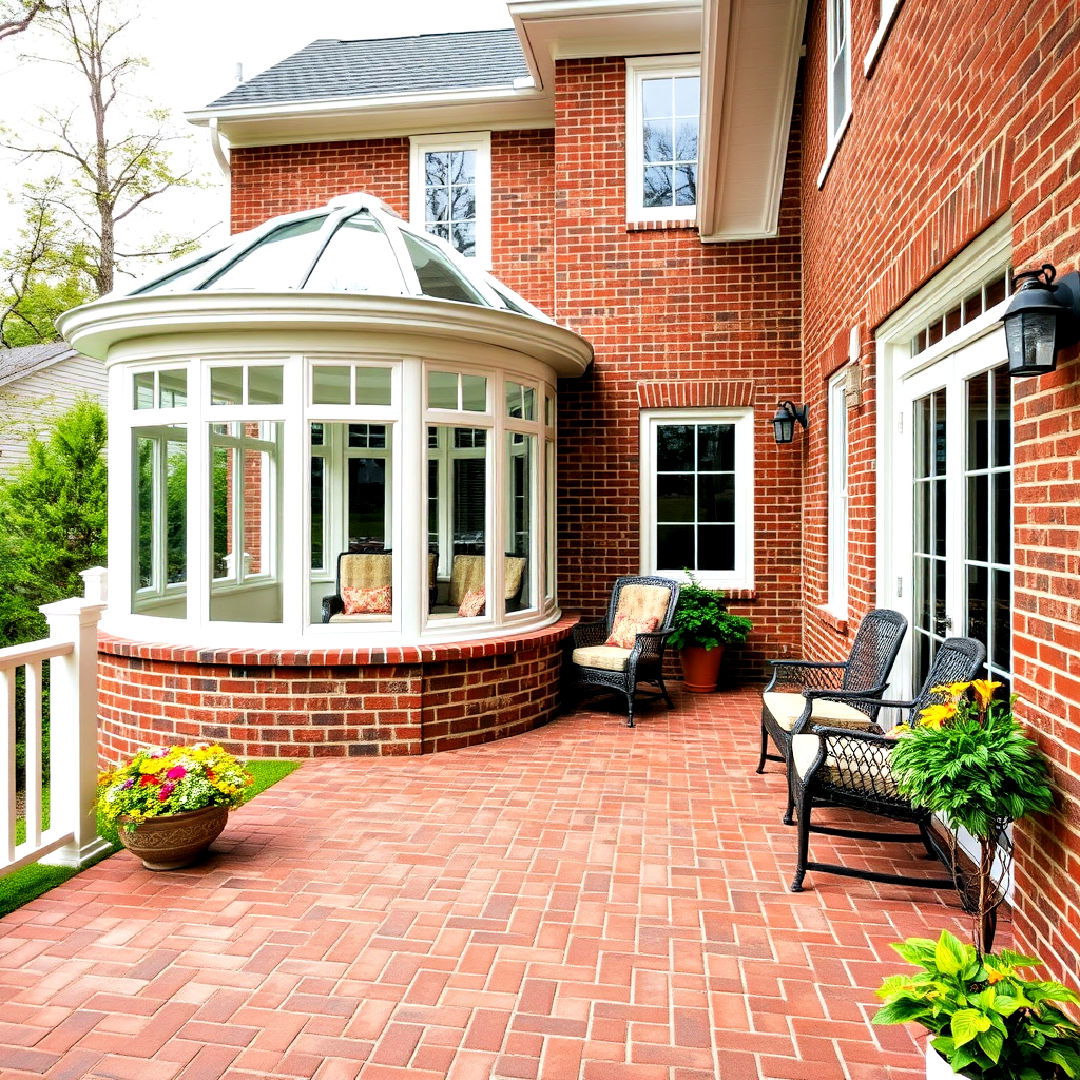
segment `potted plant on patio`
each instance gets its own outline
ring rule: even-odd
[[[670,646],[679,650],[686,690],[697,693],[707,693],[715,690],[725,646],[744,644],[752,628],[751,619],[728,612],[724,593],[720,590],[712,590],[702,586],[693,573],[687,568],[688,584],[682,585],[673,619],[673,631],[669,639]]]
[[[141,748],[130,762],[100,776],[96,809],[105,820],[116,825],[121,843],[135,854],[149,870],[175,869],[195,862],[225,827],[229,810],[243,802],[244,790],[254,780],[240,762],[218,745],[201,745],[164,748]]]
[[[1007,950],[983,954],[944,930],[937,941],[915,938],[891,946],[920,971],[888,977],[877,992],[885,1003],[872,1019],[874,1024],[920,1023],[932,1037],[927,1048],[927,1080],[953,1080],[957,1075],[973,1080],[1060,1080],[1080,1076],[1080,1027],[1062,1012],[1060,1005],[1080,1003],[1078,994],[1057,982],[1025,979],[1018,970],[1039,964],[1040,960]]]

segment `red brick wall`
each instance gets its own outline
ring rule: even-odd
[[[862,61],[877,24],[878,0],[852,0],[853,118],[821,191],[815,182],[825,154],[825,5],[818,0],[809,11],[806,71],[806,164],[802,180],[804,275],[805,394],[815,418],[824,417],[827,375],[845,358],[849,328],[859,328],[866,390],[863,406],[852,415],[852,611],[859,616],[874,600],[874,328],[984,228],[1011,210],[1014,267],[1054,261],[1062,273],[1080,266],[1080,4],[1000,6],[991,11],[974,0],[906,0],[869,79],[863,76]],[[1073,981],[1080,966],[1080,907],[1076,888],[1080,837],[1080,539],[1077,454],[1080,449],[1080,372],[1073,349],[1055,375],[1015,383],[1016,502],[1014,624],[1015,680],[1019,709],[1050,756],[1061,812],[1018,829],[1016,926],[1021,942]],[[806,492],[805,578],[808,597],[807,646],[816,655],[837,655],[848,647],[814,613],[825,596],[825,427],[819,422],[811,427]]]
[[[233,752],[254,757],[392,756],[452,750],[528,731],[552,719],[559,704],[563,643],[575,620],[568,618],[550,628],[513,638],[415,650],[400,661],[367,649],[352,655],[221,654],[208,657],[198,649],[160,648],[103,637],[99,665],[100,753],[105,764],[129,757],[142,745],[203,741],[220,743]]]
[[[702,246],[694,229],[627,230],[625,212],[625,63],[620,60],[584,60],[558,63],[555,83],[556,319],[587,337],[596,350],[596,362],[586,378],[560,383],[559,506],[560,602],[599,614],[615,576],[639,571],[640,535],[639,415],[642,404],[750,404],[755,410],[755,601],[732,603],[732,610],[753,617],[756,629],[742,659],[753,671],[763,656],[793,652],[799,640],[800,488],[803,442],[777,447],[769,424],[778,398],[798,397],[801,381],[799,339],[800,299],[798,197],[799,140],[795,123],[777,240]]]

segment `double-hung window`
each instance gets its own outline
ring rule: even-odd
[[[627,170],[627,221],[673,221],[693,218],[696,213],[700,98],[699,64],[697,56],[665,57],[627,59],[627,130],[626,134]]]
[[[753,588],[753,417],[749,409],[643,410],[641,422],[642,470],[642,573],[679,577],[686,568],[712,587]]]
[[[841,138],[849,117],[851,85],[850,66],[850,0],[828,0],[827,8],[828,114],[828,151],[830,155]]]
[[[448,242],[461,254],[487,268],[491,260],[491,215],[490,136],[488,132],[432,136],[416,136],[411,139],[410,217],[413,224]]]
[[[844,370],[831,379],[828,388],[828,583],[827,608],[837,618],[846,619],[848,604],[848,414]]]

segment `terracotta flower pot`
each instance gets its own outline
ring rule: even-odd
[[[694,693],[707,693],[715,691],[717,686],[719,671],[724,653],[724,646],[720,645],[710,651],[700,646],[686,646],[679,652],[684,676],[684,685],[687,690]]]
[[[228,806],[211,806],[199,810],[158,816],[134,823],[121,821],[118,828],[119,839],[123,845],[140,859],[145,867],[152,870],[170,870],[190,865],[198,860],[225,827],[229,811]]]

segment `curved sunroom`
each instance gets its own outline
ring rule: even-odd
[[[374,197],[354,194],[319,208],[268,222],[121,294],[117,292],[67,314],[61,329],[76,349],[107,363],[110,400],[110,602],[105,627],[114,634],[179,644],[380,646],[496,636],[544,626],[557,619],[554,518],[556,380],[581,375],[591,360],[591,347],[436,238],[412,227]]]

